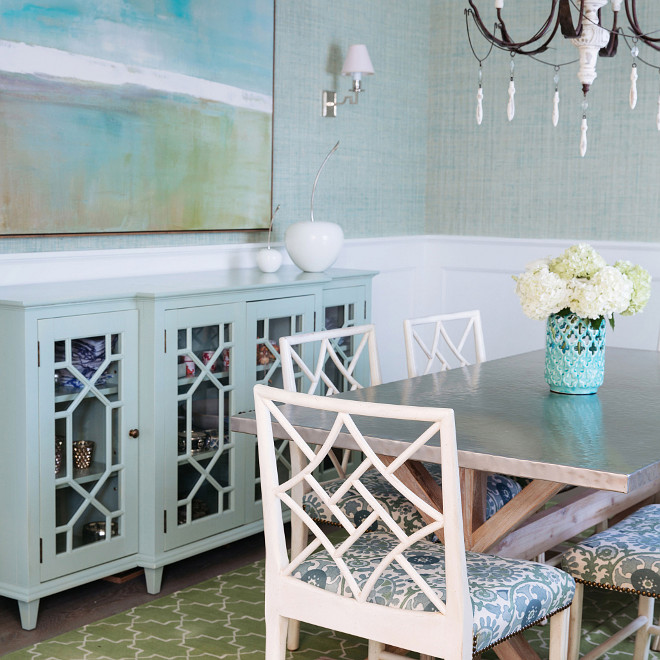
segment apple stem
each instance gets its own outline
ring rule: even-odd
[[[280,205],[278,204],[273,213],[271,217],[268,233],[267,249],[270,249],[271,235],[273,224],[273,223],[275,216],[279,210],[280,209]]]
[[[337,142],[327,155],[324,160],[319,169],[316,175],[313,186],[311,198],[311,221],[314,222],[314,198],[317,184],[321,173],[328,160],[332,154],[336,151],[338,147],[340,142],[338,140]]]

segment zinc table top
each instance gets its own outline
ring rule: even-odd
[[[604,383],[595,395],[568,395],[551,393],[543,377],[545,351],[536,351],[424,376],[397,381],[337,395],[356,400],[454,409],[460,467],[621,492],[630,492],[650,482],[660,482],[660,352],[607,347]],[[363,420],[359,428],[370,438],[377,453],[397,455],[403,444],[415,437],[415,428],[409,424]],[[297,408],[289,411],[290,420],[307,440],[321,442],[332,421],[332,415]],[[255,433],[254,416],[240,414],[232,419],[234,430]],[[437,441],[417,455],[420,460],[440,462]]]

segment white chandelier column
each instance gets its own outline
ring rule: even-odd
[[[607,45],[609,40],[609,32],[600,26],[598,16],[598,11],[607,4],[607,0],[586,0],[584,6],[584,16],[582,22],[581,36],[571,39],[571,43],[579,50],[579,63],[578,78],[582,84],[584,93],[588,92],[590,86],[597,76],[596,67],[599,50]]]

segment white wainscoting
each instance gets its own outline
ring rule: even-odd
[[[380,271],[374,281],[372,316],[376,324],[384,381],[406,377],[402,324],[404,318],[436,313],[478,308],[483,313],[487,357],[491,359],[544,347],[545,323],[527,319],[520,310],[512,276],[523,271],[526,263],[541,257],[556,256],[575,241],[562,241],[446,236],[416,236],[347,240],[335,267]],[[146,274],[253,267],[255,253],[263,245],[224,245],[217,246],[38,253],[0,255],[0,281],[4,285],[75,279],[94,279],[122,275],[128,277]],[[607,345],[649,349],[657,348],[660,323],[660,244],[591,241],[609,263],[623,258],[642,265],[653,275],[653,291],[650,303],[642,314],[632,317],[617,317],[615,331],[608,330]]]
[[[487,358],[492,359],[545,347],[545,323],[524,317],[514,290],[515,284],[511,276],[524,271],[525,264],[542,257],[559,255],[565,248],[578,241],[559,241],[447,236],[424,236],[420,237],[366,240],[349,242],[339,259],[337,266],[373,268],[381,273],[374,281],[373,319],[377,325],[384,381],[406,377],[402,324],[407,315],[420,316],[437,313],[480,308],[483,319]],[[608,329],[607,345],[645,349],[657,349],[660,325],[660,245],[647,243],[605,242],[589,241],[611,265],[618,260],[628,260],[642,265],[651,272],[653,279],[651,300],[642,314],[631,317],[616,316],[616,330]]]

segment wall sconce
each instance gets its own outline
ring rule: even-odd
[[[366,47],[365,45],[350,45],[342,70],[342,75],[351,75],[353,79],[353,83],[352,87],[349,91],[353,92],[353,96],[347,96],[340,102],[337,101],[337,93],[334,91],[323,91],[322,96],[322,117],[337,117],[337,106],[346,103],[348,100],[352,105],[358,103],[359,93],[364,91],[361,85],[361,81],[362,75],[372,75],[375,73]]]

